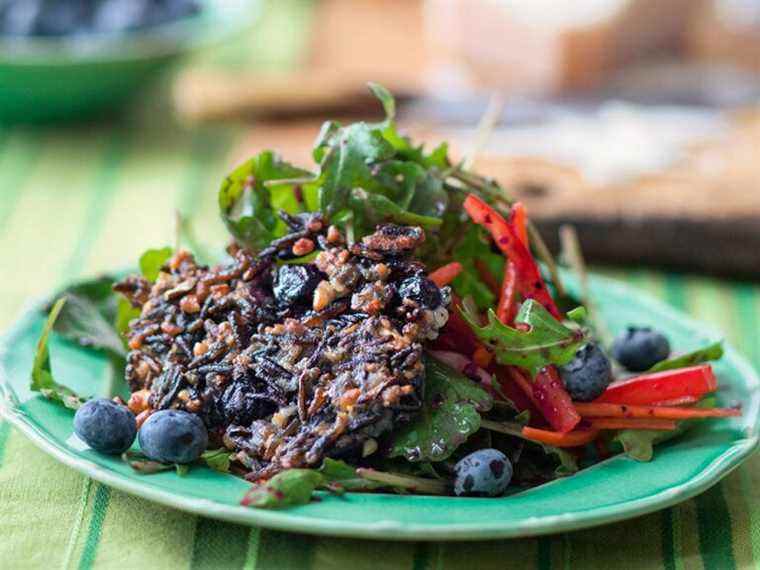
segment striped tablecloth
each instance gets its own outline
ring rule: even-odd
[[[395,543],[309,537],[240,526],[189,515],[116,491],[86,478],[43,454],[21,435],[0,422],[0,568],[225,568],[270,569],[303,568],[393,569],[584,568],[708,568],[758,568],[760,564],[760,454],[705,494],[671,509],[626,522],[578,532],[532,539],[471,543]],[[184,130],[160,118],[167,114],[155,112],[150,121],[127,121],[117,126],[93,126],[47,130],[20,128],[0,130],[0,329],[8,327],[28,299],[46,293],[70,279],[120,267],[148,248],[172,243],[174,209],[194,217],[199,235],[207,243],[222,245],[226,234],[216,215],[215,193],[219,180],[239,153],[242,133],[231,130]],[[726,338],[760,366],[760,285],[631,269],[606,271],[636,284],[723,331]]]

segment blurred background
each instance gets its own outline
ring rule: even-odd
[[[365,89],[367,80],[383,83],[398,96],[402,129],[431,145],[449,139],[455,159],[477,151],[474,167],[494,177],[523,201],[554,249],[559,224],[574,223],[593,269],[633,283],[717,328],[756,364],[760,364],[760,61],[760,0],[202,0],[0,0],[0,331],[9,326],[24,304],[70,280],[134,264],[145,249],[174,243],[175,211],[191,221],[198,242],[220,249],[228,238],[217,214],[216,191],[229,168],[263,148],[274,148],[295,164],[311,166],[310,148],[323,119],[379,118],[381,110]],[[177,567],[182,561],[247,547],[247,528],[192,517],[113,491],[98,508],[102,487],[96,486],[93,512],[107,522],[97,540],[125,544],[115,567],[137,567],[148,552],[156,567]],[[0,479],[15,482],[4,487],[4,504],[57,522],[65,509],[67,524],[48,525],[44,547],[32,545],[39,568],[59,565],[61,553],[79,553],[75,521],[82,478],[39,452],[19,434],[0,423]],[[328,567],[339,567],[359,549],[395,567],[418,558],[414,545],[358,545],[353,541],[299,537],[298,543],[275,531],[262,531],[260,556],[282,569],[303,551]],[[659,529],[659,514],[638,522],[573,534],[573,548],[608,552],[610,532],[616,545],[635,539],[643,527]],[[728,477],[698,508],[710,513],[729,502],[758,471],[756,462]],[[666,512],[690,550],[698,537],[696,509],[692,501]],[[23,527],[10,538],[10,526],[1,526],[0,559],[35,538]],[[484,545],[456,546],[446,556],[489,555],[502,564],[501,551]],[[193,554],[195,526],[217,548]],[[131,512],[151,512],[152,528],[131,528]],[[69,504],[46,500],[51,473]],[[751,556],[744,538],[735,544],[737,562]],[[549,537],[540,541],[550,552],[570,540]],[[485,115],[494,126],[485,140],[477,126]],[[87,563],[103,562],[104,547]]]
[[[146,181],[120,175],[136,205],[141,187],[176,185],[182,178],[168,160],[204,160],[193,167],[198,200],[212,200],[215,186],[229,164],[264,147],[278,149],[292,161],[309,165],[309,147],[324,117],[370,117],[379,113],[365,86],[370,79],[387,85],[401,100],[401,121],[409,133],[430,141],[451,140],[456,157],[479,145],[475,167],[497,178],[526,204],[553,244],[560,223],[574,223],[590,261],[621,264],[633,263],[740,276],[757,276],[760,259],[760,190],[756,173],[760,129],[760,0],[582,0],[560,4],[545,0],[0,0],[0,117],[5,133],[0,172],[5,212],[20,187],[15,177],[31,175],[18,163],[40,158],[40,146],[53,137],[53,153],[81,153],[69,167],[80,176],[100,160],[92,145],[97,137],[107,138],[112,160],[121,164],[129,153],[139,153],[141,166],[156,164],[155,176]],[[83,189],[82,181],[64,171],[53,185],[70,199]],[[490,103],[494,129],[485,142],[478,140],[477,125]],[[36,141],[25,151],[15,148],[23,141]]]

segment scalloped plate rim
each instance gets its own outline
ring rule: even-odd
[[[428,525],[385,520],[361,524],[309,517],[293,514],[286,510],[272,511],[225,505],[209,499],[197,499],[147,486],[134,482],[89,461],[76,457],[49,439],[25,418],[25,414],[16,408],[4,361],[0,358],[0,415],[30,439],[36,446],[62,463],[102,483],[131,494],[171,507],[195,514],[247,525],[308,534],[372,539],[413,540],[476,540],[533,536],[582,529],[636,517],[666,508],[702,493],[736,468],[758,448],[760,400],[757,393],[760,379],[752,366],[729,345],[725,353],[740,371],[748,387],[756,391],[747,415],[749,423],[747,437],[736,441],[688,481],[648,496],[618,504],[594,508],[590,511],[580,510],[564,514],[527,517],[518,523],[510,521],[475,521],[471,524]],[[710,328],[642,291],[615,279],[592,275],[593,285],[634,293],[640,303],[654,308],[664,317],[690,327],[698,325],[705,331]],[[11,348],[6,343],[34,317],[33,309],[40,306],[38,302],[25,305],[19,320],[5,332],[0,340],[0,357]],[[615,461],[623,460],[624,456],[618,455],[589,468],[595,469]],[[481,501],[494,499],[459,499],[455,500]]]

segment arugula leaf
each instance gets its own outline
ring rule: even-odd
[[[323,485],[328,489],[334,492],[353,491],[365,491],[377,489],[382,486],[381,484],[361,477],[357,474],[356,469],[343,461],[329,458],[325,458],[322,465],[319,470],[324,478]]]
[[[45,397],[51,400],[63,404],[66,408],[77,410],[85,401],[68,388],[57,383],[53,378],[48,345],[50,334],[66,302],[66,298],[61,298],[52,307],[39,339],[31,373],[31,390],[39,392]]]
[[[724,353],[723,341],[718,341],[703,348],[666,360],[660,362],[651,367],[648,372],[657,372],[687,367],[706,362],[721,359]]]
[[[500,322],[492,309],[488,313],[488,324],[482,328],[479,324],[478,318],[473,309],[464,304],[461,313],[479,339],[489,344],[493,349],[497,361],[502,364],[515,365],[529,370],[533,373],[549,364],[562,365],[571,361],[577,351],[586,341],[583,331],[579,329],[571,329],[559,322],[539,303],[531,298],[523,303],[515,320],[517,324],[529,325],[529,330],[525,331],[507,326]]]
[[[123,341],[116,330],[113,321],[107,320],[105,315],[101,312],[95,304],[85,297],[73,294],[67,294],[62,298],[66,299],[66,304],[62,309],[59,317],[55,324],[55,331],[69,339],[73,340],[82,346],[104,351],[119,358],[125,357],[126,353]]]
[[[326,143],[328,147],[320,164],[319,193],[319,204],[322,211],[329,216],[347,207],[351,190],[357,187],[364,187],[374,184],[370,164],[393,158],[394,148],[384,139],[380,130],[365,123],[357,123],[336,131]]]
[[[521,485],[534,485],[539,484],[576,473],[579,469],[578,463],[575,457],[565,449],[534,442],[525,442],[515,466],[514,482]]]
[[[234,238],[242,245],[257,250],[264,249],[277,235],[278,221],[272,205],[273,193],[293,192],[295,184],[288,182],[293,179],[311,177],[311,174],[284,161],[271,151],[264,151],[238,167],[224,179],[218,195],[219,208],[223,221]],[[282,179],[281,185],[275,182]]]
[[[621,444],[627,456],[639,462],[649,462],[653,457],[655,445],[669,440],[682,434],[685,430],[688,422],[682,421],[677,423],[676,430],[638,430],[632,429],[619,431],[612,440]]]
[[[230,468],[230,451],[224,448],[220,448],[213,450],[208,450],[203,453],[200,458],[203,461],[212,469],[221,472],[229,472]]]
[[[187,473],[187,469],[181,470],[180,465],[160,462],[149,459],[146,455],[139,451],[128,450],[122,454],[121,458],[125,462],[134,470],[141,474],[151,474],[176,469],[178,475],[182,476]]]
[[[313,493],[318,486],[325,482],[325,477],[317,471],[309,469],[289,469],[276,475],[266,482],[254,485],[246,494],[241,502],[242,505],[260,508],[274,509],[306,504],[310,501]]]
[[[492,398],[485,390],[471,380],[427,355],[425,361],[426,378],[425,383],[425,396],[422,409],[417,418],[394,433],[389,457],[404,457],[410,461],[441,461],[449,457],[459,445],[480,428],[480,412],[489,410],[492,405]]]
[[[158,276],[163,265],[170,259],[173,254],[173,249],[169,246],[159,249],[149,249],[142,254],[139,260],[139,267],[143,277],[149,281],[154,282]]]

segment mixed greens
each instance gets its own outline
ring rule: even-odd
[[[653,446],[684,431],[688,419],[739,415],[739,410],[714,408],[710,397],[718,385],[709,362],[723,356],[720,342],[673,358],[654,330],[634,328],[609,347],[596,334],[586,309],[566,293],[556,264],[528,219],[524,208],[496,183],[451,161],[445,144],[428,151],[397,132],[394,99],[381,85],[369,86],[385,108],[386,119],[380,123],[324,124],[314,146],[312,170],[291,165],[271,151],[262,152],[234,170],[223,182],[218,194],[219,212],[236,245],[231,250],[262,254],[292,231],[293,220],[315,213],[345,236],[350,248],[384,224],[421,227],[426,238],[414,255],[427,269],[427,279],[442,291],[451,290],[447,324],[424,347],[424,384],[420,407],[381,436],[364,441],[362,456],[339,459],[328,457],[315,467],[284,469],[256,481],[242,504],[271,509],[308,502],[316,489],[330,492],[391,490],[406,493],[488,495],[510,493],[572,473],[608,455],[623,451],[636,460],[650,460]],[[112,291],[114,279],[105,277],[66,289],[51,308],[32,371],[32,389],[75,410],[84,402],[54,378],[47,346],[50,330],[107,356],[117,376],[126,366],[125,333],[140,312]],[[178,252],[168,248],[147,251],[138,261],[143,280],[154,284],[176,261]],[[218,471],[245,473],[232,449],[214,446],[197,459]],[[612,365],[606,351],[654,360],[645,372],[633,376]],[[174,468],[173,462],[127,450],[126,460],[141,473]],[[290,257],[293,263],[311,263],[318,253],[311,248]],[[116,389],[112,395],[118,401],[127,394]]]

